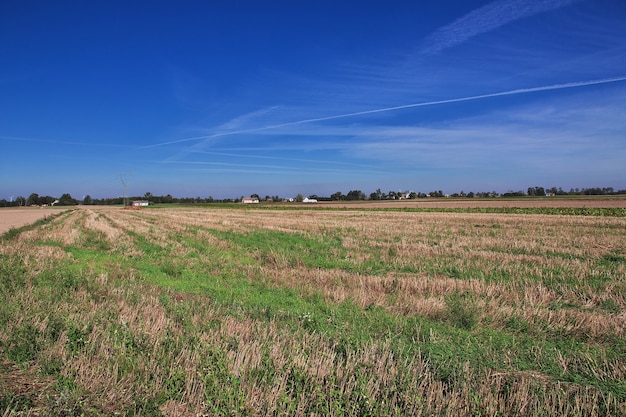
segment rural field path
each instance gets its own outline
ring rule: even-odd
[[[67,207],[17,207],[15,208],[4,208],[0,209],[0,234],[4,233],[12,228],[18,228],[33,223],[42,218],[53,215],[68,209]]]

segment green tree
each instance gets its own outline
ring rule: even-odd
[[[344,200],[345,198],[345,196],[339,191],[331,195],[331,200],[336,201]]]
[[[538,187],[529,187],[527,191],[527,194],[530,196],[546,196],[545,189],[542,187],[536,186]]]
[[[36,193],[32,193],[28,198],[26,202],[26,205],[29,206],[34,205],[38,205],[39,203],[39,195]]]
[[[70,194],[64,194],[59,198],[58,202],[59,201],[58,205],[63,206],[75,205],[79,202],[77,200],[73,198]]]
[[[384,197],[384,195],[380,188],[378,188],[375,192],[370,194],[370,199],[373,200],[382,200]]]
[[[347,197],[346,195],[347,200],[364,200],[366,196],[365,195],[361,190],[352,190],[348,192]]]

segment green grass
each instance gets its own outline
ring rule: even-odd
[[[597,409],[607,415],[617,415],[626,403],[626,382],[602,367],[624,367],[626,344],[622,337],[595,337],[536,318],[532,323],[520,311],[503,321],[480,309],[485,296],[469,290],[457,290],[441,296],[445,307],[437,315],[401,314],[384,304],[359,305],[354,299],[334,303],[312,285],[287,286],[267,275],[275,271],[320,270],[376,278],[394,275],[437,278],[443,276],[462,282],[476,280],[522,288],[524,283],[539,281],[555,291],[601,292],[623,271],[624,257],[620,247],[589,261],[600,273],[582,282],[570,279],[578,264],[562,267],[569,261],[585,261],[565,249],[556,252],[498,247],[493,251],[514,255],[543,255],[546,263],[533,278],[530,265],[479,264],[472,258],[457,259],[445,251],[454,249],[452,231],[431,230],[428,239],[443,251],[430,258],[418,256],[408,258],[385,239],[363,235],[359,228],[344,227],[294,233],[257,228],[240,231],[194,226],[174,231],[158,227],[146,233],[124,231],[135,251],[132,256],[99,233],[75,222],[81,233],[78,241],[68,244],[43,232],[24,251],[4,251],[0,258],[0,323],[6,330],[0,338],[0,354],[31,377],[31,383],[51,379],[37,396],[8,385],[9,377],[0,370],[0,407],[12,416],[39,408],[56,415],[163,415],[168,404],[201,405],[208,415],[405,415],[419,412],[429,415],[490,415],[498,397],[513,402],[521,384],[528,389],[529,415],[585,414]],[[607,295],[595,308],[561,298],[548,306],[555,311],[594,311],[600,314],[618,314],[623,311],[622,300]],[[38,251],[32,248],[61,250],[64,255],[35,263]],[[346,237],[359,238],[359,248],[349,250],[343,242]],[[389,280],[387,290],[394,297],[400,296],[398,282]],[[585,396],[584,410],[576,412],[576,396]],[[484,228],[483,235],[503,231],[506,226]],[[236,366],[239,357],[250,361]],[[104,402],[104,392],[114,399]],[[90,375],[90,366],[99,370]]]
[[[290,268],[327,268],[366,272],[371,269],[366,265],[355,265],[344,260],[345,252],[338,237],[322,240],[291,233],[259,230],[245,233],[225,232],[209,230],[211,234],[233,245],[230,252],[222,252],[221,256],[227,258],[227,266],[219,276],[203,275],[201,271],[181,270],[178,276],[157,270],[148,270],[148,275],[154,283],[177,290],[210,296],[213,301],[255,317],[270,317],[294,328],[300,327],[323,334],[334,340],[351,340],[353,349],[361,348],[366,344],[391,335],[406,346],[417,337],[422,341],[420,348],[442,373],[442,378],[447,379],[462,371],[461,366],[467,362],[478,367],[489,365],[495,368],[507,360],[503,352],[514,350],[518,353],[511,369],[526,370],[540,369],[558,380],[596,385],[611,392],[619,398],[626,399],[626,383],[595,381],[590,373],[563,372],[556,361],[548,355],[537,358],[532,351],[550,352],[565,346],[570,355],[580,355],[583,362],[585,357],[598,358],[607,353],[615,359],[626,354],[622,347],[594,349],[570,336],[553,331],[534,332],[529,336],[516,332],[512,335],[505,331],[471,332],[477,325],[476,310],[471,295],[455,293],[446,299],[447,308],[443,323],[422,319],[417,325],[412,318],[390,316],[381,308],[362,312],[350,305],[331,305],[316,298],[307,300],[292,289],[269,287],[248,281],[241,268],[257,265],[273,265],[277,263]],[[449,341],[449,346],[429,342],[424,333],[418,334],[409,329],[414,326],[436,332],[437,336]],[[440,268],[437,272],[461,279],[462,274],[454,269]],[[191,243],[192,247],[202,248],[201,242]],[[343,323],[338,332],[337,322]],[[399,353],[411,355],[412,351]],[[475,276],[470,272],[467,276]]]

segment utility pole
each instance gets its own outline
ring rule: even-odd
[[[129,205],[128,198],[128,178],[132,178],[132,174],[125,174],[121,173],[120,175],[120,179],[122,183],[124,188],[123,203],[124,207],[128,206]]]

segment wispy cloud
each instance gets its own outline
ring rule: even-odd
[[[360,158],[381,161],[392,161],[399,166],[426,163],[433,166],[449,168],[470,167],[480,170],[489,165],[510,166],[514,164],[527,164],[543,171],[558,171],[556,165],[593,160],[611,160],[618,156],[623,157],[626,146],[623,141],[625,123],[623,119],[625,90],[622,89],[614,94],[600,96],[590,91],[571,100],[559,98],[488,112],[478,116],[448,121],[440,126],[423,127],[415,126],[372,128],[355,142],[353,155]],[[616,167],[624,165],[620,162]]]
[[[425,39],[421,53],[435,54],[443,50],[460,44],[475,36],[495,29],[513,21],[560,8],[580,0],[497,0],[475,10],[455,21],[437,30]]]
[[[626,75],[616,77],[581,81],[526,88],[517,89],[499,92],[440,100],[416,103],[373,109],[355,112],[320,117],[303,119],[295,121],[275,124],[252,128],[237,130],[226,131],[212,134],[181,139],[159,143],[142,147],[143,149],[175,144],[211,139],[220,137],[259,132],[287,127],[326,121],[395,111],[412,108],[449,104],[470,101],[507,96],[573,88],[626,81]]]
[[[359,164],[342,161],[324,160],[317,159],[291,158],[254,154],[233,153],[223,152],[199,151],[197,153],[201,154],[232,157],[239,158],[265,159],[269,160],[284,161],[312,164],[336,165],[362,167],[369,167],[372,165]],[[272,151],[272,148],[263,148],[264,151]],[[344,143],[343,148],[348,147]],[[257,148],[254,151],[262,150]]]
[[[345,169],[326,167],[321,167],[313,165],[297,165],[293,166],[289,165],[270,165],[242,163],[231,163],[207,161],[145,161],[148,162],[181,166],[188,170],[207,172],[242,172],[262,174],[286,174],[297,173],[299,174],[304,172],[311,173],[342,174],[369,173],[375,173],[380,171],[373,169],[364,169],[356,170],[353,168]]]
[[[255,147],[246,142],[231,141],[213,151],[198,151],[193,154],[204,160],[184,161],[160,161],[174,169],[208,174],[231,173],[287,176],[292,178],[341,178],[374,175],[382,182],[387,178],[403,177],[412,178],[429,171],[458,173],[460,179],[469,172],[486,177],[508,175],[509,181],[539,173],[556,180],[567,175],[577,175],[582,163],[590,158],[603,161],[604,169],[623,173],[622,162],[615,162],[622,157],[625,149],[622,138],[624,129],[624,87],[607,94],[591,90],[577,94],[567,99],[561,96],[484,112],[473,116],[447,119],[438,123],[418,124],[409,121],[404,125],[366,124],[316,124],[306,129],[290,128],[262,132],[267,138]],[[327,155],[328,159],[282,157],[282,152],[310,152],[311,143],[300,138],[309,135],[317,136],[313,156]]]

